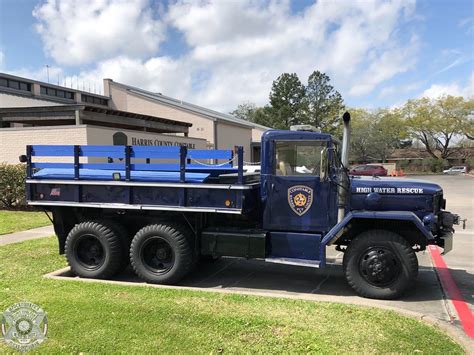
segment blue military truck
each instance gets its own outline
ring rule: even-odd
[[[319,268],[323,268],[333,261],[325,257],[327,248],[333,246],[344,253],[343,267],[348,283],[360,296],[381,299],[396,299],[415,282],[418,271],[417,253],[431,244],[444,248],[444,254],[452,249],[453,224],[459,224],[459,217],[445,210],[446,204],[441,186],[417,180],[373,177],[349,177],[347,168],[350,127],[350,114],[344,113],[344,140],[340,143],[330,135],[309,130],[268,130],[262,136],[261,170],[258,174],[244,171],[243,150],[240,146],[236,152],[219,150],[190,150],[184,147],[118,146],[27,146],[27,153],[19,158],[27,164],[27,203],[51,211],[61,254],[65,253],[72,271],[82,278],[108,278],[130,265],[139,277],[150,283],[175,284],[194,269],[199,259],[224,256],[258,259],[268,262]]]

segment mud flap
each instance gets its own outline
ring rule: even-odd
[[[444,251],[443,249],[442,255],[444,255],[451,251],[453,247],[453,234],[454,233],[450,232],[441,237],[441,238],[443,241],[443,245]]]

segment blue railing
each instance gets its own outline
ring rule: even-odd
[[[131,181],[131,171],[159,171],[180,172],[180,182],[186,182],[185,176],[186,172],[200,172],[219,173],[238,172],[238,184],[243,184],[243,148],[238,146],[237,155],[237,166],[234,165],[234,153],[230,150],[188,150],[186,146],[172,147],[134,146],[57,145],[27,145],[27,177],[32,179],[34,170],[47,168],[56,169],[74,169],[74,179],[80,179],[80,169],[120,170],[125,172],[125,181]],[[73,163],[55,162],[33,162],[33,157],[73,157]],[[107,159],[108,163],[80,163],[80,157]],[[157,159],[176,160],[176,163],[150,163],[151,159]],[[146,163],[133,162],[137,159],[145,159]],[[211,160],[216,162],[225,161],[222,163],[207,164]]]

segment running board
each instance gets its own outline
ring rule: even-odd
[[[300,266],[316,268],[320,268],[320,261],[314,260],[303,259],[289,258],[265,258],[264,260],[267,262],[281,264]]]

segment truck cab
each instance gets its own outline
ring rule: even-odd
[[[260,259],[265,262],[323,268],[331,261],[326,258],[326,250],[331,246],[344,253],[343,268],[347,281],[359,295],[370,298],[389,299],[400,297],[415,281],[418,270],[417,253],[431,244],[441,246],[446,254],[452,247],[454,225],[459,223],[459,216],[446,211],[446,203],[441,186],[417,180],[374,177],[349,177],[347,168],[350,133],[350,116],[347,112],[344,116],[344,138],[341,145],[329,134],[304,130],[269,130],[262,135],[261,172],[244,172],[243,147],[237,151],[189,150],[185,147],[94,146],[27,146],[27,154],[20,159],[27,164],[26,192],[28,204],[41,207],[52,212],[60,253],[65,253],[72,272],[81,277],[106,278],[118,273],[129,264],[138,276],[150,283],[174,284],[193,270],[199,259],[225,256]],[[73,161],[69,163],[45,162],[45,155]],[[110,163],[110,157],[117,158],[118,163]],[[93,163],[83,162],[89,157],[93,158]]]
[[[261,196],[264,210],[263,219],[263,228],[276,231],[313,232],[328,232],[337,222],[337,185],[331,183],[329,174],[336,174],[335,166],[330,164],[336,151],[331,135],[313,132],[299,131],[275,131],[266,131],[262,138]]]

